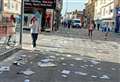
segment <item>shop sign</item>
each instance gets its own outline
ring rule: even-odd
[[[35,8],[49,8],[54,9],[55,7],[55,0],[24,0],[24,7],[25,9],[28,8],[32,8],[30,7]]]

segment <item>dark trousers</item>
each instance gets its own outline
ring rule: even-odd
[[[93,31],[94,30],[89,30],[88,36],[92,39]]]
[[[33,33],[31,34],[32,38],[32,43],[33,47],[36,47],[36,42],[38,37],[38,33]]]

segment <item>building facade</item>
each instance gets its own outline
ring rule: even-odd
[[[89,19],[94,19],[94,13],[95,9],[94,11],[95,5],[95,1],[97,0],[86,0],[85,7],[85,16]]]
[[[102,24],[108,24],[112,29],[114,26],[114,21],[115,23],[114,18],[114,4],[115,6],[114,1],[116,0],[108,0],[110,1],[106,0],[96,0],[95,5],[95,6],[94,10],[95,8],[94,19],[96,23],[97,27],[104,25]]]
[[[21,0],[2,0],[2,15],[5,16],[10,16],[11,14],[14,15],[20,15],[21,11]]]

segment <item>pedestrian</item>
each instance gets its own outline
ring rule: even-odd
[[[93,31],[95,27],[94,28],[95,24],[94,26],[94,21],[91,20],[89,23],[88,28],[88,34],[89,38],[93,39],[92,38],[93,34]]]
[[[66,25],[68,25],[68,29],[70,29],[71,25],[71,20],[68,20],[68,24]]]
[[[8,38],[7,45],[10,46],[10,43],[13,38],[13,42],[15,45],[16,41],[16,35],[15,37],[16,31],[16,20],[14,16],[15,15],[11,15],[8,19],[8,21],[9,25],[10,25],[8,29],[11,29],[11,33],[10,31]]]
[[[38,33],[42,30],[41,29],[40,25],[36,17],[34,15],[31,20],[30,29],[31,27],[31,32],[32,42],[33,50],[37,49],[36,48],[36,42],[38,37]]]
[[[104,39],[107,40],[110,30],[110,28],[108,24],[105,24],[103,28],[103,32],[106,33],[104,35]]]
[[[97,24],[97,29],[99,32],[100,26],[100,24]]]

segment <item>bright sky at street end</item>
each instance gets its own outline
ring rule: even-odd
[[[84,7],[85,0],[63,0],[63,4],[62,15],[64,15],[66,11],[69,12],[73,11],[77,9],[78,10],[83,10],[85,6]]]

